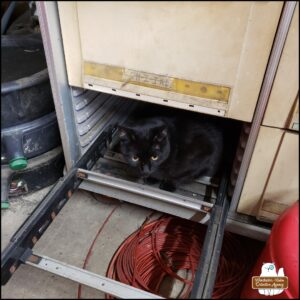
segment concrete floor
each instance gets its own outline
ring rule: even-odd
[[[86,269],[104,276],[109,263],[115,251],[127,236],[137,229],[151,212],[151,210],[97,195],[95,200],[95,195],[82,190],[77,190],[34,247],[34,253],[41,254],[78,267],[82,268],[89,249],[97,233],[107,217],[112,213],[111,217],[104,227],[96,241]],[[62,298],[77,299],[79,284],[27,265],[21,265],[7,284],[1,287],[1,298],[14,299]],[[25,196],[11,199],[10,209],[1,211],[1,223],[2,227],[1,236],[1,251],[5,247],[10,238],[50,189],[46,188],[38,192]],[[81,298],[104,299],[104,293],[82,285]]]

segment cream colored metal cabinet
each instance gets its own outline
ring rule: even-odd
[[[281,213],[299,199],[299,134],[285,131],[272,167],[271,173],[269,176],[262,198],[260,202],[260,206],[257,217],[260,220],[275,221]]]
[[[266,111],[263,122],[263,125],[281,128],[289,128],[297,131],[299,127],[299,121],[297,116],[298,110],[297,106],[299,99],[297,96],[299,88],[299,4],[297,4],[290,27],[289,31],[283,51],[278,68]],[[291,125],[291,116],[293,121]],[[295,105],[295,99],[297,103]]]
[[[283,5],[283,1],[212,2],[100,2],[78,1],[80,2],[58,2],[60,20],[69,84],[73,86],[119,95],[139,100],[246,121],[252,120],[267,63]]]
[[[247,174],[238,207],[238,212],[254,216],[263,221],[272,222],[289,206],[299,199],[299,137],[298,133],[280,129],[261,126],[259,134],[255,148]]]

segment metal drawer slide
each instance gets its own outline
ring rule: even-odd
[[[215,205],[204,202],[200,202],[188,197],[180,197],[164,191],[155,191],[150,188],[140,189],[139,185],[133,183],[88,171],[105,152],[108,138],[112,133],[103,132],[74,167],[52,189],[14,235],[1,255],[1,285],[5,285],[20,265],[24,263],[95,288],[121,298],[162,298],[140,290],[79,268],[74,267],[41,255],[37,255],[31,250],[63,207],[72,196],[73,192],[86,182],[93,182],[101,192],[106,187],[125,190],[132,195],[138,195],[140,199],[149,197],[152,201],[144,201],[137,204],[144,206],[146,202],[153,202],[154,198],[159,203],[166,203],[179,211],[186,210],[191,214],[202,213],[207,216],[202,221],[208,223],[208,228],[197,274],[194,285],[196,295],[210,296],[213,289],[215,273],[210,279],[211,274],[218,264],[219,252],[222,242],[226,217],[229,205],[225,195],[228,175],[222,178]],[[160,210],[159,206],[154,205],[156,209]]]

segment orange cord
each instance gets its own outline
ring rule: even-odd
[[[181,291],[177,298],[185,299],[189,297],[192,287],[201,252],[206,231],[206,226],[193,222],[179,218],[170,216],[162,216],[162,217],[149,223],[144,222],[140,229],[133,233],[123,242],[114,255],[109,265],[106,276],[113,279],[152,293],[163,296],[159,290],[164,279],[168,276],[179,280],[185,284],[185,288]],[[249,262],[254,261],[251,251],[239,241],[235,235],[225,232],[222,250],[212,299],[238,298],[243,279],[248,275],[249,267]],[[180,270],[185,270],[191,272],[191,280],[183,278],[176,273]],[[106,299],[113,299],[111,295],[106,295]]]

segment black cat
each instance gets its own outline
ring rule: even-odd
[[[130,120],[123,125],[119,127],[120,147],[120,151],[129,165],[139,170],[140,177],[151,179],[155,179],[161,181],[160,188],[170,191],[174,191],[179,184],[188,182],[202,175],[213,176],[217,173],[222,156],[223,148],[223,135],[222,128],[213,122],[211,118],[206,115],[179,110],[166,110],[162,107],[159,114],[157,110],[153,112],[144,108],[144,113],[138,113]]]

